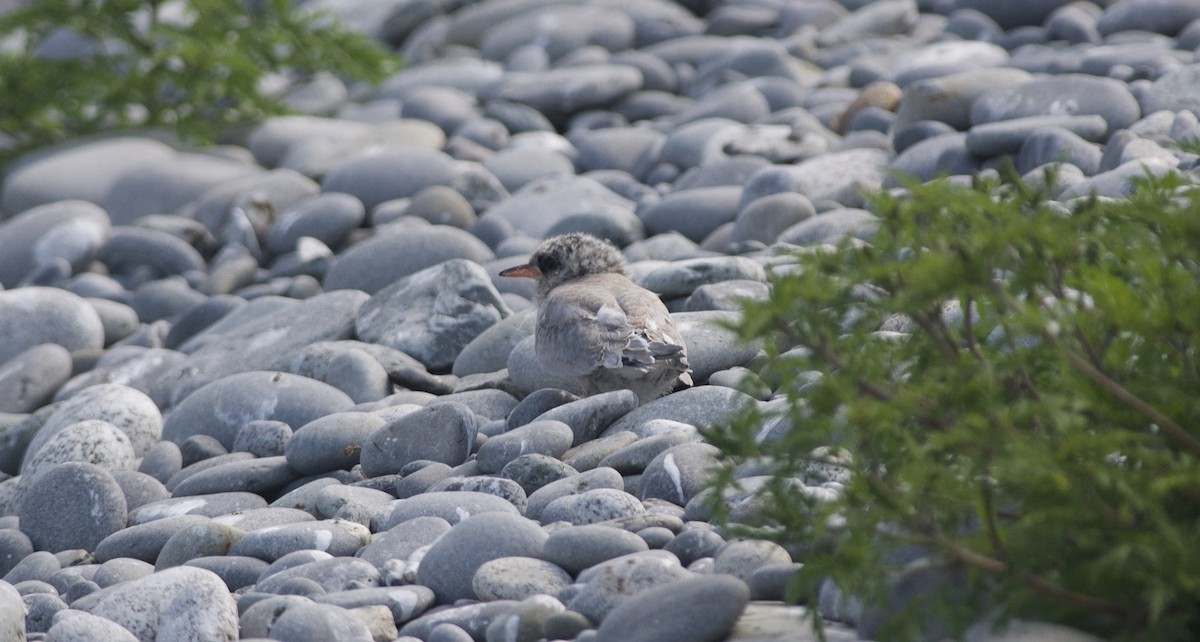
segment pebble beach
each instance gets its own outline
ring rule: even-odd
[[[782,602],[801,555],[771,541],[735,538],[715,521],[705,493],[721,455],[700,433],[755,405],[768,413],[783,401],[756,374],[761,350],[724,329],[745,300],[767,297],[771,275],[794,266],[796,251],[830,250],[850,237],[869,244],[878,222],[866,194],[900,187],[900,176],[961,181],[1011,165],[1035,182],[1054,166],[1053,198],[1124,197],[1145,174],[1199,177],[1200,21],[1197,0],[580,0],[323,0],[315,3],[405,57],[405,68],[374,88],[325,77],[276,87],[291,110],[218,145],[197,149],[156,133],[115,133],[31,153],[4,168],[0,184],[0,642],[208,642],[274,640],[285,642],[810,642],[816,617],[832,641],[873,640],[889,605],[860,603],[825,585],[818,605]],[[581,397],[577,382],[542,367],[535,356],[533,282],[498,275],[524,262],[544,238],[571,232],[591,233],[621,247],[635,282],[661,296],[685,339],[694,385],[643,404],[629,389]],[[1095,640],[1082,632],[1034,621],[995,631],[981,613],[966,642]],[[806,482],[816,494],[839,492],[835,472]]]

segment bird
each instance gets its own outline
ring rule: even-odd
[[[537,305],[534,346],[538,363],[550,373],[576,379],[584,396],[623,389],[634,391],[642,404],[671,392],[678,383],[692,385],[685,342],[665,305],[656,294],[633,283],[621,252],[607,241],[579,232],[547,238],[536,247],[527,263],[501,271],[499,276],[532,278],[537,281],[533,300]]]

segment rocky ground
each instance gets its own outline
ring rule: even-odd
[[[34,156],[10,166],[0,190],[0,598],[0,640],[181,641],[265,638],[292,641],[800,641],[809,639],[806,610],[775,603],[798,559],[768,541],[727,541],[696,497],[710,477],[716,454],[695,428],[723,421],[744,404],[772,404],[772,390],[754,382],[755,346],[740,345],[711,322],[736,316],[738,298],[765,296],[769,274],[790,264],[786,249],[835,243],[851,234],[869,242],[875,224],[860,190],[892,187],[894,170],[922,178],[989,172],[1006,157],[1031,177],[1058,160],[1057,198],[1126,194],[1131,177],[1174,170],[1195,175],[1198,159],[1179,145],[1200,136],[1200,5],[1193,0],[1125,0],[1107,3],[1030,0],[749,0],[740,2],[332,0],[321,3],[408,56],[409,67],[377,88],[347,87],[330,77],[288,90],[287,102],[302,115],[271,119],[240,144],[191,151],[150,136],[106,137]],[[496,274],[525,260],[540,238],[568,231],[588,231],[622,246],[640,283],[664,296],[684,334],[697,385],[641,406],[628,390],[580,399],[533,359],[530,283]],[[875,624],[828,593],[819,608],[835,641],[870,638]],[[1077,641],[1083,634],[1032,623],[1008,634]],[[981,626],[968,640],[1012,639]]]

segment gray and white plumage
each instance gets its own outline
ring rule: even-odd
[[[669,313],[658,296],[631,281],[623,258],[615,246],[586,234],[569,234],[548,239],[535,250],[528,264],[507,270],[501,275],[536,278],[538,308],[534,346],[539,363],[550,372],[578,379],[585,395],[621,389],[632,389],[643,403],[669,392],[679,381],[691,386],[686,346]]]

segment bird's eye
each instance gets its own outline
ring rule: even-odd
[[[561,267],[561,263],[558,257],[551,254],[542,254],[537,257],[536,262],[538,270],[544,274],[555,272]]]

